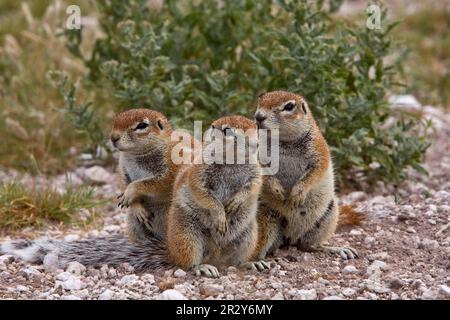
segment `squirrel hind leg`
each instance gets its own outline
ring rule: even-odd
[[[144,223],[139,219],[135,213],[135,210],[145,210],[144,206],[134,206],[129,209],[134,211],[127,214],[127,233],[130,241],[135,242],[140,240],[144,240],[154,235],[153,228],[150,224],[148,220]]]

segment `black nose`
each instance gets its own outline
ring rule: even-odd
[[[113,136],[113,134],[110,138],[113,145],[116,146],[117,141],[120,139],[120,136]]]
[[[262,114],[259,112],[257,112],[254,117],[256,121],[256,122],[261,123],[267,118],[267,117]]]

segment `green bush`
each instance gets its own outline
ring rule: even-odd
[[[100,25],[106,36],[96,41],[91,57],[83,57],[79,49],[82,32],[67,31],[68,47],[73,53],[86,61],[92,80],[112,87],[114,96],[126,108],[141,106],[157,109],[169,116],[176,125],[190,127],[194,119],[209,121],[222,115],[237,114],[252,116],[255,109],[255,98],[260,92],[278,89],[285,89],[305,95],[332,149],[337,174],[341,181],[373,182],[379,180],[397,182],[406,177],[406,168],[412,167],[423,172],[419,162],[428,145],[420,131],[419,120],[400,120],[390,125],[385,124],[391,112],[386,105],[386,93],[394,86],[393,77],[396,71],[396,64],[386,64],[386,58],[392,51],[389,33],[394,25],[385,24],[382,30],[368,30],[363,20],[360,26],[351,28],[333,19],[332,14],[343,1],[269,0],[217,1],[182,1],[166,0],[160,9],[152,5],[153,1],[141,0],[103,0],[97,2],[100,15]]]

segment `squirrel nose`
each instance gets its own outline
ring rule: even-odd
[[[254,117],[256,121],[256,122],[261,123],[267,118],[266,116],[259,112],[256,112],[255,116]]]
[[[121,138],[120,137],[119,135],[111,135],[111,136],[110,138],[113,145],[116,146],[117,141]]]

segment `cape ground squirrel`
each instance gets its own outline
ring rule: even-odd
[[[205,149],[218,142],[221,149],[224,145],[222,156],[215,155],[215,163],[204,163],[191,165],[179,175],[175,184],[173,201],[168,216],[168,228],[167,239],[170,261],[175,264],[186,269],[194,268],[196,273],[214,277],[219,276],[216,266],[225,265],[243,265],[261,270],[270,267],[265,261],[249,262],[250,256],[254,251],[257,239],[257,228],[256,215],[258,198],[262,181],[261,170],[257,162],[257,155],[256,151],[257,139],[256,125],[249,119],[237,116],[219,118],[212,125],[212,130],[219,139],[204,144],[204,154],[206,159],[208,153]],[[246,150],[238,150],[238,139],[248,140],[243,147],[247,150],[245,162],[241,164],[216,163],[220,156],[224,163],[229,152],[233,156]]]
[[[275,91],[260,95],[255,117],[258,127],[262,129],[279,129],[279,170],[274,176],[265,176],[261,195],[258,216],[258,225],[260,229],[258,243],[254,258],[261,259],[269,252],[283,245],[295,245],[304,250],[333,252],[341,255],[344,259],[357,257],[355,249],[325,246],[324,243],[329,240],[335,231],[339,215],[338,201],[335,195],[333,167],[328,146],[320,131],[306,102],[301,96],[286,91]]]
[[[153,236],[164,238],[166,226],[166,215],[169,209],[173,186],[177,173],[181,166],[171,161],[171,153],[175,143],[171,140],[172,128],[168,120],[159,112],[147,109],[132,109],[116,115],[113,121],[113,126],[110,136],[112,144],[120,151],[118,171],[120,186],[123,193],[119,197],[119,207],[129,207],[128,222],[128,235],[132,241],[141,240]]]

